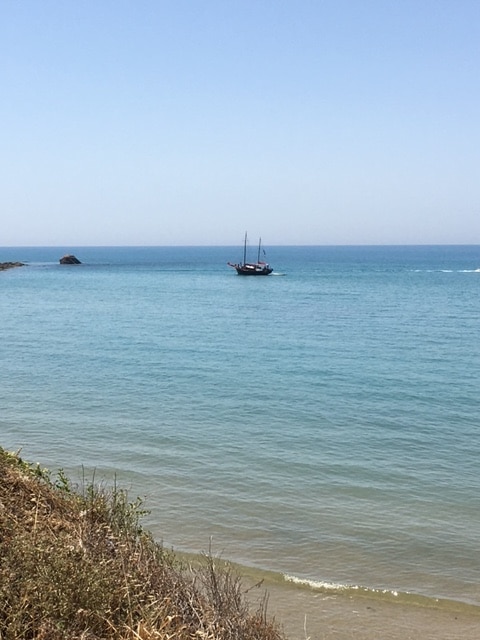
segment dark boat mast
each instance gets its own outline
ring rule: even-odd
[[[247,232],[245,232],[244,243],[243,264],[247,264],[246,258],[247,240]],[[258,250],[257,259],[257,264],[260,264],[261,243],[261,238],[259,238]]]

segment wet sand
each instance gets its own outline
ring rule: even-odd
[[[480,640],[480,607],[450,600],[436,600],[424,597],[406,596],[378,593],[327,592],[314,589],[305,585],[286,581],[281,574],[243,566],[218,558],[218,562],[231,566],[236,574],[240,576],[242,587],[253,611],[261,605],[267,595],[267,618],[273,618],[281,626],[288,640]],[[202,561],[199,555],[177,552],[177,556],[194,565]]]
[[[270,585],[266,582],[265,587],[269,591],[268,614],[279,622],[290,640],[476,640],[480,637],[480,613],[478,608],[460,604],[456,607],[450,603],[449,609],[411,605],[401,603],[380,601],[366,596],[331,595],[288,586]]]

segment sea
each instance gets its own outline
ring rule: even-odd
[[[0,272],[0,446],[55,472],[62,468],[75,483],[88,480],[125,487],[133,500],[140,495],[148,512],[143,523],[161,543],[181,553],[211,552],[286,588],[285,593],[316,595],[316,606],[342,597],[352,610],[360,597],[374,600],[378,608],[396,601],[406,607],[480,615],[480,246],[278,246],[266,248],[273,273],[267,277],[240,277],[226,263],[242,260],[243,247],[0,247],[0,261],[22,261],[26,266]],[[319,625],[297,637],[341,637]],[[63,253],[74,253],[82,265],[59,265]]]

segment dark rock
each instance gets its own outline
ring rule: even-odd
[[[24,263],[18,262],[2,262],[4,263],[0,263],[0,271],[1,271],[12,268],[18,267],[25,266]]]
[[[65,255],[59,260],[60,264],[81,264],[80,260],[77,259],[74,255],[68,254],[66,255]]]

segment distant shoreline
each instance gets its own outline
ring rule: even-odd
[[[21,262],[4,262],[0,263],[0,271],[3,271],[12,268],[25,266],[25,264]]]

